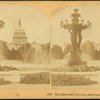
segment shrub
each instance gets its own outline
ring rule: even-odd
[[[46,72],[42,72],[40,73],[32,74],[28,74],[22,75],[20,82],[20,83],[29,84],[49,84],[50,82],[50,73]]]
[[[4,66],[0,65],[0,71],[6,71],[15,70],[19,70],[15,67],[5,65]]]
[[[58,74],[56,75],[52,75],[52,79],[51,77],[52,81],[52,85],[55,86],[75,86],[86,85],[97,84],[97,82],[96,81],[92,81],[91,79],[84,77],[86,76],[80,75],[67,75],[63,74],[63,75]]]
[[[0,85],[11,84],[11,82],[9,81],[7,81],[2,78],[0,78]]]

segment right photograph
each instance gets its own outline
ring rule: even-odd
[[[58,9],[53,13],[53,17],[51,25],[51,70],[51,84],[52,86],[60,88],[59,86],[67,86],[67,90],[69,85],[70,90],[71,88],[80,88],[92,89],[91,87],[95,88],[97,89],[100,85],[100,36],[99,38],[100,29],[99,25],[100,19],[100,15],[99,13],[100,7],[99,3],[98,5],[94,4],[93,5],[85,4],[84,5],[72,6],[66,6]]]

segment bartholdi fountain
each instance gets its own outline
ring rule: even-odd
[[[72,17],[71,22],[72,23],[68,23],[68,21],[66,18],[65,22],[61,21],[60,23],[62,28],[67,29],[69,32],[71,36],[71,42],[72,46],[71,55],[71,59],[69,59],[68,64],[68,66],[73,66],[77,67],[77,66],[81,68],[82,67],[88,67],[87,64],[87,62],[83,61],[81,58],[81,51],[80,47],[82,40],[82,34],[81,34],[83,30],[88,29],[86,28],[91,28],[92,23],[88,21],[86,22],[88,23],[84,24],[84,20],[82,19],[83,20],[80,19],[81,15],[82,14],[78,13],[78,9],[74,9],[74,13],[71,14],[71,19]]]

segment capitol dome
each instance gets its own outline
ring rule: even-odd
[[[19,19],[18,29],[15,30],[13,37],[13,44],[16,45],[23,45],[27,43],[27,38],[26,33],[21,27],[21,21]]]

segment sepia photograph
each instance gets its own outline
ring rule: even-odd
[[[78,86],[83,88],[82,86],[89,86],[84,88],[98,88],[100,84],[99,78],[100,80],[100,73],[99,75],[100,69],[100,50],[99,25],[99,21],[100,15],[98,12],[100,8],[100,5],[93,5],[85,4],[87,5],[69,6],[63,7],[55,11],[52,22],[52,30],[51,46],[52,44],[51,53],[51,64],[52,66],[51,71],[52,79],[51,77],[52,82],[52,86]],[[74,88],[72,87],[71,87],[72,89]]]
[[[0,5],[0,20],[1,18],[0,25],[1,30],[0,35],[0,89],[13,89],[24,88],[28,89],[25,87],[29,86],[30,89],[35,89],[33,88],[36,87],[31,85],[38,84],[47,85],[46,87],[48,88],[49,86],[48,84],[50,83],[50,25],[48,17],[46,13],[40,9],[35,7],[28,6],[14,5],[8,4],[4,4],[6,5]],[[37,89],[39,89],[44,86],[41,86]]]
[[[40,1],[0,1],[0,98],[59,98],[100,98],[100,2],[98,1]]]

